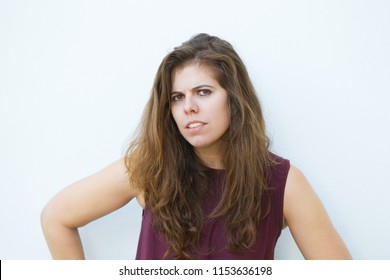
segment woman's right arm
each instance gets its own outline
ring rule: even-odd
[[[120,159],[98,172],[86,178],[72,184],[61,191],[49,201],[42,211],[41,216],[41,223],[44,234],[46,240],[52,256],[55,259],[84,259],[84,253],[81,241],[78,232],[78,228],[87,224],[92,221],[112,212],[120,208],[126,204],[140,192],[129,183],[127,170],[123,159]]]

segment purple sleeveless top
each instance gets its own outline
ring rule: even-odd
[[[200,243],[196,249],[199,254],[193,257],[196,259],[212,259],[216,260],[239,259],[247,260],[252,259],[262,259],[267,260],[274,259],[274,249],[283,227],[283,200],[286,181],[290,165],[289,161],[278,156],[272,154],[270,155],[279,163],[272,167],[269,185],[271,187],[270,196],[271,207],[270,212],[265,218],[261,220],[259,229],[257,233],[256,243],[250,249],[246,249],[238,253],[232,253],[227,250],[227,240],[223,225],[223,217],[214,219],[208,221],[201,235]],[[152,215],[150,210],[146,208],[143,212],[142,223],[137,252],[136,259],[161,259],[169,247],[163,235],[156,231],[152,223]],[[204,202],[204,210],[206,215],[210,213],[218,203],[223,186],[222,184],[225,174],[225,170],[212,170],[213,177],[211,187],[214,188],[213,195],[209,195]]]

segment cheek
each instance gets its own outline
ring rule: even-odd
[[[223,106],[220,107],[218,111],[220,116],[223,118],[223,122],[226,127],[230,126],[231,119],[231,115],[228,104],[228,103],[226,99],[224,103],[223,101]]]
[[[229,126],[230,127],[231,122],[231,118],[230,113],[229,111],[226,111],[225,118],[225,124],[226,130]]]
[[[177,112],[178,111],[174,109],[176,108],[172,108],[171,111],[171,115],[174,121],[178,127],[180,127],[178,122],[179,120]]]

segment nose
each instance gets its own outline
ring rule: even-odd
[[[185,113],[188,114],[194,113],[198,113],[199,109],[198,105],[196,101],[193,96],[190,95],[185,97],[184,108]]]

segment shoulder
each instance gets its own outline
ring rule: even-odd
[[[292,164],[290,166],[287,177],[285,189],[285,196],[284,200],[285,210],[285,215],[289,216],[288,215],[290,210],[294,209],[297,207],[301,208],[302,207],[308,207],[313,206],[312,203],[318,203],[319,201],[310,184],[301,170]],[[300,203],[304,201],[306,203]]]
[[[293,205],[297,204],[302,206],[305,205],[310,205],[310,202],[314,202],[319,203],[319,200],[314,191],[312,187],[304,174],[299,168],[292,164],[290,166],[287,177],[285,189],[285,206]],[[302,205],[300,202],[305,201],[306,203]]]
[[[297,191],[297,188],[304,188],[305,186],[307,187],[308,182],[305,176],[301,170],[299,168],[292,164],[291,163],[289,168],[286,185],[286,190],[287,188],[290,190]]]
[[[282,157],[271,152],[270,151],[268,155],[269,157],[270,164],[269,175],[269,185],[271,188],[276,187],[277,189],[284,190],[289,172],[290,168],[290,162],[289,160]]]

